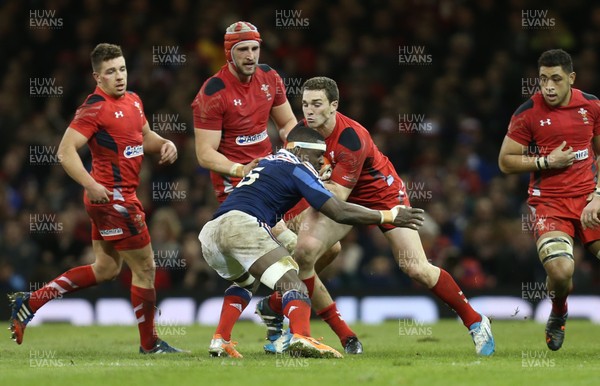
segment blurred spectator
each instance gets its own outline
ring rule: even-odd
[[[217,205],[207,172],[197,165],[190,104],[199,85],[222,65],[224,56],[222,43],[224,27],[239,19],[249,20],[258,26],[265,41],[262,60],[277,69],[287,83],[294,112],[300,117],[299,85],[311,76],[326,75],[339,81],[341,110],[364,124],[406,182],[412,204],[424,208],[438,226],[427,225],[420,233],[429,259],[452,271],[465,287],[486,288],[513,286],[524,280],[540,280],[534,242],[524,227],[522,211],[528,176],[500,176],[496,166],[497,154],[513,110],[534,91],[538,70],[532,65],[543,50],[557,46],[572,52],[577,73],[576,86],[599,96],[600,6],[591,2],[537,2],[554,22],[555,28],[526,28],[523,1],[503,2],[496,0],[473,2],[431,1],[386,2],[346,0],[333,4],[311,0],[298,0],[283,4],[274,0],[238,2],[232,1],[116,2],[83,1],[23,2],[11,0],[0,3],[0,45],[5,59],[0,65],[0,125],[3,135],[0,150],[0,281],[7,289],[54,276],[52,271],[77,265],[89,257],[89,225],[80,209],[81,191],[52,159],[70,116],[93,86],[88,54],[97,42],[120,43],[127,54],[130,88],[141,96],[151,128],[176,143],[180,151],[178,162],[167,170],[145,161],[138,195],[146,208],[156,251],[175,251],[172,256],[156,256],[162,268],[157,280],[170,288],[216,291],[215,279],[201,257],[196,236]],[[378,230],[357,227],[343,242],[343,253],[325,275],[340,290],[371,284],[382,290],[406,284]],[[577,282],[599,288],[600,267],[595,258],[584,253],[577,262]],[[31,214],[52,214],[64,228],[58,232],[28,232]],[[61,20],[60,28],[31,28],[30,8],[56,12],[45,19]],[[171,182],[186,198],[156,200],[155,182]],[[300,10],[301,28],[282,28],[275,10]],[[414,61],[400,61],[399,51],[415,53]],[[186,269],[166,268],[173,257]],[[89,167],[89,151],[81,149],[83,162]],[[171,52],[160,59],[155,52]]]

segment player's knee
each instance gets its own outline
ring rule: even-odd
[[[550,263],[545,265],[546,272],[549,278],[554,282],[558,283],[562,283],[567,282],[571,280],[574,272],[574,265],[570,259],[564,257],[557,259]]]
[[[155,263],[153,259],[147,259],[137,265],[131,266],[132,272],[139,277],[144,279],[153,281],[156,273],[156,268]]]
[[[423,263],[416,259],[411,259],[409,260],[401,260],[399,264],[400,268],[408,277],[417,282],[428,287],[429,287],[434,277],[437,273],[437,269],[433,266],[427,262]]]
[[[315,264],[315,272],[319,273],[332,263],[335,259],[340,253],[342,249],[340,242],[337,242],[319,258]]]
[[[111,281],[115,280],[118,276],[121,270],[121,266],[113,262],[108,263],[102,262],[97,262],[93,264],[93,268],[96,279],[98,283],[106,281]]]
[[[293,257],[297,261],[299,266],[302,271],[304,267],[308,266],[312,269],[318,257],[322,254],[321,249],[322,246],[318,240],[312,239],[303,239],[299,238],[295,249]]]

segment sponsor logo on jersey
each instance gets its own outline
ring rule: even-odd
[[[122,228],[116,228],[112,229],[98,230],[102,237],[103,236],[109,236],[122,235],[123,233],[123,232]]]
[[[127,146],[124,151],[123,153],[126,158],[133,158],[144,154],[143,149],[143,145],[138,145],[136,146]]]
[[[579,161],[587,159],[589,155],[588,153],[588,149],[587,148],[585,149],[579,150],[575,152],[574,151],[575,156],[575,160]]]
[[[237,136],[236,139],[236,144],[242,146],[250,145],[261,142],[262,141],[268,138],[268,134],[266,129],[262,132],[257,134],[251,135],[245,135]]]
[[[552,119],[548,118],[544,120],[540,120],[540,126],[551,125],[551,120]]]

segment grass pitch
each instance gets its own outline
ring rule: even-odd
[[[555,353],[547,349],[544,340],[544,326],[530,321],[495,321],[492,326],[496,342],[496,353],[490,359],[475,356],[473,343],[465,328],[455,320],[444,320],[437,324],[420,326],[404,321],[388,322],[378,326],[353,325],[364,345],[365,353],[360,356],[347,356],[343,359],[312,359],[267,355],[262,351],[264,328],[251,322],[241,322],[235,327],[233,338],[239,342],[238,347],[244,359],[209,358],[207,350],[214,328],[199,326],[158,326],[161,337],[174,346],[190,350],[191,354],[144,356],[138,354],[137,328],[130,326],[92,327],[76,327],[60,324],[28,328],[22,346],[9,340],[10,332],[4,329],[5,338],[0,340],[0,385],[145,385],[286,385],[468,385],[598,385],[600,370],[600,326],[584,321],[570,320],[567,324],[566,339],[563,348]],[[321,320],[313,320],[313,337],[324,337],[324,341],[342,352],[338,339]]]

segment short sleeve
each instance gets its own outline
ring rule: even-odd
[[[324,187],[322,183],[318,178],[318,175],[303,165],[297,165],[294,169],[292,175],[293,175],[296,186],[302,195],[312,207],[318,210],[323,206],[325,202],[331,198],[334,195]]]
[[[96,95],[90,95],[85,103],[78,108],[73,119],[69,125],[71,127],[89,139],[99,130],[101,113],[104,99]]]
[[[368,152],[367,151],[365,142],[352,127],[346,127],[340,135],[336,148],[335,157],[335,165],[330,180],[349,189],[353,189],[359,179]]]
[[[513,140],[524,146],[528,146],[531,142],[533,138],[528,121],[526,113],[521,113],[519,114],[515,113],[511,118],[506,135]]]
[[[201,89],[192,103],[194,127],[195,128],[211,130],[222,130],[225,111],[223,97],[223,93],[221,92],[210,93],[211,83],[216,83],[212,80],[217,78],[211,78]]]

